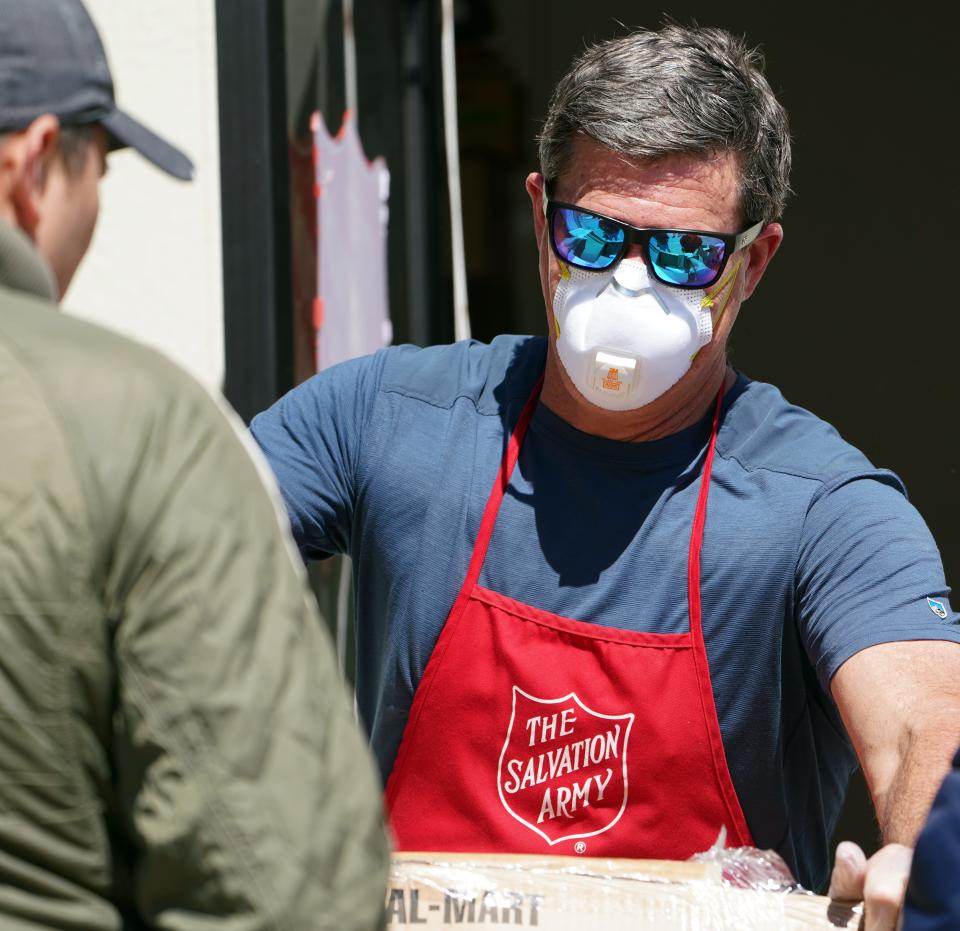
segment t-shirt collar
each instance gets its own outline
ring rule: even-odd
[[[636,442],[615,440],[580,431],[541,403],[536,408],[532,423],[533,430],[542,430],[565,444],[608,461],[615,460],[644,469],[660,467],[679,462],[691,462],[708,443],[714,411],[713,404],[700,421],[678,432],[656,440]],[[725,395],[721,415],[725,412],[746,386],[748,380],[738,372],[736,382]]]

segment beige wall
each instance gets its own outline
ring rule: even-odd
[[[101,186],[101,215],[93,245],[65,300],[66,309],[160,349],[209,385],[220,385],[224,372],[219,163],[219,141],[214,0],[84,0],[102,35],[115,81],[119,106],[189,153],[197,168],[194,182],[186,184],[167,177],[135,153],[125,150],[109,156],[109,172]]]

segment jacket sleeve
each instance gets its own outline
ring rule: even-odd
[[[368,929],[381,925],[387,858],[380,788],[333,659],[330,641],[306,588],[304,573],[283,524],[282,507],[255,449],[200,387],[190,384],[150,403],[153,414],[120,425],[124,445],[137,450],[130,476],[112,476],[125,482],[124,507],[111,526],[112,556],[105,582],[117,664],[115,774],[128,832],[137,856],[132,866],[136,910],[148,925],[175,931],[199,929]]]

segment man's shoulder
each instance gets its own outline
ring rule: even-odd
[[[195,395],[204,391],[189,375],[160,353],[110,330],[70,316],[43,299],[4,290],[0,294],[0,341],[18,366],[22,377],[34,383],[50,404],[68,409],[64,412],[82,418],[86,416],[102,417],[117,409],[129,410],[135,404],[143,410],[162,409],[174,395]]]
[[[422,348],[407,345],[389,348],[384,354],[380,391],[393,393],[441,408],[450,408],[460,399],[470,400],[481,414],[497,414],[507,403],[518,398],[525,400],[543,371],[546,357],[546,341],[541,337],[501,335],[488,344],[472,340],[466,340],[451,344]]]
[[[43,407],[47,429],[60,432],[71,447],[74,465],[85,472],[94,462],[120,468],[126,460],[132,468],[141,456],[148,440],[169,445],[186,439],[188,434],[205,432],[224,420],[210,392],[173,362],[152,349],[96,325],[68,316],[47,301],[3,290],[0,294],[0,345],[8,375],[17,392]]]
[[[845,440],[833,426],[808,410],[789,402],[775,386],[740,375],[718,439],[718,453],[725,458],[735,460],[747,471],[765,470],[821,483],[828,483],[860,474],[876,474],[877,470],[865,454]]]
[[[8,486],[17,489],[30,488],[58,505],[45,511],[53,538],[83,531],[93,542],[85,550],[91,559],[99,559],[132,501],[158,506],[188,471],[196,474],[202,452],[218,466],[203,465],[206,488],[235,487],[241,480],[238,469],[228,467],[222,442],[234,433],[210,392],[161,354],[97,326],[65,315],[49,302],[0,290],[0,448],[13,440]]]

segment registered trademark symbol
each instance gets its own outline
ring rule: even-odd
[[[587,847],[586,843],[582,841],[578,841],[575,845],[575,853],[582,854],[586,852]]]

